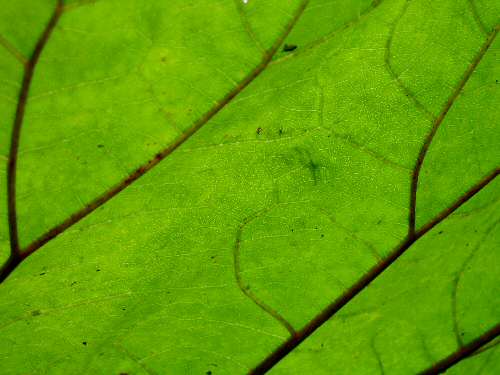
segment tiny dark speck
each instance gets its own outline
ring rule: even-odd
[[[264,130],[260,127],[256,129],[256,132],[259,136],[262,132]]]
[[[279,132],[280,137],[283,133],[283,129],[280,128],[279,131]]]
[[[439,231],[438,234],[442,234],[443,232],[444,231]]]
[[[96,272],[100,272],[100,269],[96,269]]]
[[[286,52],[290,52],[295,50],[296,48],[297,50],[297,45],[289,44],[285,44],[283,48],[283,51]]]
[[[41,314],[40,310],[36,310],[32,311],[31,315],[33,316],[37,316],[41,315]]]
[[[208,370],[210,371],[206,371],[206,375],[212,375],[212,371]]]
[[[87,342],[85,341],[81,343],[85,346],[87,345]]]
[[[97,146],[98,148],[102,148],[105,146],[102,144],[98,144]]]
[[[497,85],[499,82],[498,78],[495,82],[496,82]]]
[[[43,273],[40,273],[40,277],[41,276],[45,275],[45,272],[41,272]]]
[[[321,234],[322,239],[325,235],[323,234]]]

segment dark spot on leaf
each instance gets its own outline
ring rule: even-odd
[[[285,44],[283,48],[283,51],[286,52],[290,52],[295,50],[296,48],[297,50],[297,45],[291,44]]]
[[[208,370],[207,372],[206,370],[206,375],[212,375],[212,371]]]
[[[98,144],[97,146],[98,148],[102,148],[105,146],[102,144]]]
[[[100,271],[99,267],[97,270],[96,268],[96,272],[100,272]]]
[[[87,345],[87,342],[85,341],[81,343],[85,346]]]
[[[323,234],[321,234],[321,238],[322,238],[326,235]]]
[[[260,127],[256,129],[256,132],[259,136],[262,132],[264,130]]]
[[[278,132],[280,136],[283,134],[283,130],[281,127]]]
[[[42,276],[45,275],[45,272],[43,272],[38,275]]]
[[[31,312],[32,317],[33,316],[37,316],[41,315],[41,311],[39,310],[35,310]]]
[[[77,281],[73,281],[70,285],[71,286],[75,286],[73,285],[77,284]]]
[[[438,234],[442,234],[444,232],[442,230],[438,232]]]

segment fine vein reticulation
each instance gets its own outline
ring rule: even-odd
[[[9,223],[11,243],[11,256],[0,273],[0,283],[20,264],[20,262],[61,233],[78,222],[99,207],[108,201],[149,171],[189,139],[218,113],[264,71],[307,7],[309,0],[304,0],[300,4],[293,17],[286,27],[284,31],[269,50],[265,52],[261,61],[255,69],[251,72],[213,107],[199,119],[186,131],[182,134],[169,146],[156,154],[154,158],[139,167],[125,179],[98,197],[60,224],[44,234],[24,249],[20,250],[17,229],[17,219],[15,207],[15,179],[20,130],[22,125],[24,113],[30,85],[38,59],[60,17],[64,9],[62,1],[58,2],[51,19],[40,39],[31,58],[28,63],[20,95],[11,143],[11,151],[9,159],[8,179]]]
[[[40,56],[52,33],[65,9],[61,0],[59,0],[51,18],[37,43],[33,52],[29,59],[23,62],[25,70],[13,127],[7,175],[8,189],[8,203],[9,231],[11,243],[11,255],[0,275],[0,281],[4,280],[17,266],[21,261],[52,239],[105,203],[150,170],[192,136],[265,70],[291,30],[295,25],[307,6],[308,0],[303,1],[285,30],[269,50],[265,52],[259,65],[252,71],[230,92],[219,101],[214,107],[198,120],[169,147],[156,154],[154,158],[138,168],[124,180],[107,191],[62,223],[45,234],[22,251],[19,246],[16,210],[16,174],[18,147],[26,104],[32,79]],[[250,374],[264,374],[344,306],[399,258],[411,245],[470,199],[498,176],[500,169],[495,169],[459,198],[451,205],[419,229],[416,228],[416,200],[419,175],[427,152],[438,129],[479,63],[493,42],[499,30],[498,25],[490,34],[472,63],[467,69],[459,83],[445,104],[440,114],[436,117],[420,151],[412,174],[410,203],[409,232],[407,237],[388,257],[381,261],[362,277],[349,289],[299,331],[289,330],[292,336],[254,369]],[[473,353],[500,335],[500,325],[497,325],[481,336],[469,343],[460,347],[456,352],[426,370],[421,374],[436,374],[445,370]],[[387,45],[387,63],[389,63],[391,38]],[[374,6],[378,5],[379,1],[374,1]]]

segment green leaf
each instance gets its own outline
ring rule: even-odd
[[[0,203],[0,322],[2,373],[203,374],[377,374],[436,373],[447,369],[452,374],[499,372],[500,294],[499,120],[500,86],[500,3],[495,0],[309,0],[174,0],[168,1],[114,0],[38,1],[20,0],[0,6],[0,188],[5,192]]]

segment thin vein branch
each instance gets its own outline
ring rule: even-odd
[[[258,306],[276,320],[289,332],[292,337],[295,336],[296,332],[292,325],[277,311],[258,298],[244,283],[241,275],[240,256],[241,236],[244,228],[254,220],[270,209],[268,208],[248,218],[240,225],[236,236],[236,240],[233,252],[234,272],[237,284],[242,293],[244,294]]]
[[[257,37],[254,31],[252,26],[249,21],[247,14],[244,8],[244,3],[240,0],[234,0],[235,4],[236,7],[239,14],[242,25],[243,26],[246,33],[253,42],[258,49],[264,53],[265,49],[260,41]]]
[[[29,59],[25,65],[25,69],[14,120],[11,138],[7,171],[7,198],[8,218],[10,245],[11,252],[6,264],[0,275],[0,281],[3,280],[4,271],[11,272],[21,261],[23,257],[19,245],[19,241],[17,221],[16,198],[16,178],[18,153],[21,131],[29,92],[34,73],[41,54],[62,14],[63,5],[62,0],[59,0],[48,23],[36,44],[34,49]]]
[[[0,283],[16,268],[18,264],[45,244],[104,204],[148,172],[176,150],[196,133],[224,108],[266,69],[272,59],[303,13],[310,0],[303,0],[298,7],[293,17],[280,36],[269,50],[264,55],[258,66],[245,77],[241,82],[222,98],[219,102],[200,118],[188,129],[182,134],[169,146],[156,154],[154,158],[139,167],[123,180],[99,196],[61,223],[45,233],[21,251],[19,249],[16,220],[12,220],[12,235],[17,255],[13,261],[8,261],[0,273]],[[15,219],[15,168],[20,129],[22,122],[29,86],[33,73],[34,64],[30,64],[31,68],[26,76],[29,80],[24,83],[18,108],[21,116],[16,116],[13,139],[12,166],[9,163],[9,171],[12,170],[14,178],[9,180],[9,208],[9,215]],[[36,62],[63,9],[62,3],[60,1],[51,21],[37,47],[35,58],[30,60]]]
[[[468,0],[468,3],[471,10],[471,12],[476,23],[483,34],[487,35],[490,33],[489,32],[486,27],[479,14],[477,8],[476,4],[474,0]]]
[[[401,12],[393,23],[386,42],[384,58],[384,65],[386,69],[392,78],[403,92],[408,99],[412,101],[416,108],[434,122],[436,120],[436,116],[421,103],[416,96],[404,83],[401,79],[399,75],[394,71],[392,64],[392,50],[393,39],[397,28],[400,22],[404,16],[409,6],[410,2],[411,1],[407,0],[402,8]]]
[[[444,105],[440,113],[434,122],[429,133],[427,135],[421,148],[414,167],[412,175],[410,195],[409,226],[409,237],[415,235],[416,227],[416,214],[417,196],[418,182],[422,166],[429,148],[440,126],[446,117],[456,100],[462,92],[464,87],[471,77],[473,73],[495,39],[500,28],[500,25],[496,25],[498,26],[492,31],[467,69],[453,92]]]
[[[456,337],[457,345],[463,348],[464,344],[460,331],[458,315],[458,291],[461,279],[466,269],[469,264],[474,258],[480,249],[486,239],[490,234],[496,227],[500,222],[500,220],[497,220],[491,225],[487,228],[484,234],[480,239],[476,245],[466,258],[455,277],[453,281],[452,288],[452,296],[451,300],[452,304],[452,311],[454,332]]]
[[[495,169],[451,205],[430,221],[412,236],[409,236],[398,246],[382,261],[377,264],[372,268],[338,298],[317,315],[303,328],[296,332],[295,336],[282,343],[280,346],[248,373],[251,375],[257,375],[264,374],[272,368],[292,351],[300,344],[353,299],[397,260],[419,239],[450,215],[480,191],[498,176],[500,169]]]
[[[435,375],[443,373],[450,368],[471,355],[496,338],[500,336],[500,324],[498,324],[489,330],[469,343],[460,348],[456,351],[427,369],[419,374],[421,375]]]
[[[3,36],[0,33],[0,46],[4,47],[9,53],[25,67],[26,67],[28,63],[28,59],[13,45]]]
[[[338,28],[332,31],[326,35],[322,37],[317,39],[312,42],[285,55],[271,62],[272,65],[278,64],[283,62],[291,58],[299,56],[308,51],[310,51],[322,45],[330,40],[336,36],[341,32],[354,26],[362,22],[373,11],[384,1],[382,0],[374,0],[369,7],[367,7],[364,11],[360,13],[358,17],[342,25]]]

